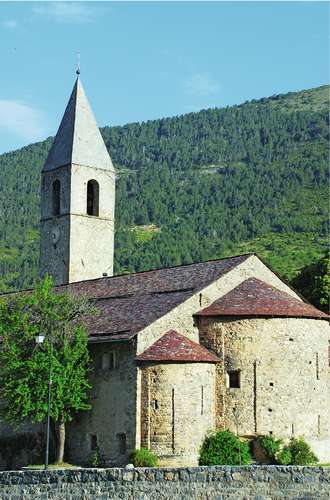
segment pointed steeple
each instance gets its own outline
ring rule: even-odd
[[[100,169],[114,171],[113,165],[99,130],[94,116],[86,96],[82,85],[78,76],[58,130],[53,144],[43,168],[43,172],[49,171],[65,165],[77,164],[83,166],[92,167],[96,167]]]

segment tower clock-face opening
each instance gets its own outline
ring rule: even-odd
[[[89,180],[87,186],[87,214],[93,216],[99,216],[99,185],[97,181],[95,180]]]
[[[57,244],[59,240],[61,235],[59,227],[54,227],[51,232],[51,239],[54,247],[56,248],[56,244]]]

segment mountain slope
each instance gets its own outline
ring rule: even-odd
[[[222,109],[210,109],[177,117],[101,129],[118,174],[116,209],[116,230],[115,273],[128,272],[220,257],[248,250],[257,250],[267,261],[288,278],[292,278],[300,268],[321,257],[327,241],[327,202],[329,122],[328,118],[329,98],[329,86],[323,86],[316,89],[270,97]],[[37,277],[39,237],[38,227],[39,211],[39,175],[52,141],[51,137],[45,141],[0,156],[0,291],[31,286]]]

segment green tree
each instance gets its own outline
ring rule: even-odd
[[[53,289],[52,278],[46,277],[33,292],[5,296],[0,299],[0,335],[2,342],[0,353],[0,367],[2,415],[12,426],[17,426],[26,420],[40,422],[45,419],[47,412],[48,379],[51,371],[51,399],[50,416],[55,428],[57,446],[56,461],[60,463],[64,460],[65,428],[66,422],[70,421],[76,412],[90,409],[87,392],[91,386],[88,381],[89,357],[86,332],[83,322],[83,318],[95,312],[85,297],[75,296],[69,293],[59,293]],[[41,334],[46,337],[42,345],[36,345],[35,337]]]
[[[298,291],[314,305],[325,312],[329,313],[330,283],[330,256],[328,250],[321,259],[314,263],[302,269],[292,282],[293,286],[297,288]]]

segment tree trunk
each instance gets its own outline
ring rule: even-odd
[[[56,463],[62,463],[64,459],[65,438],[65,422],[63,416],[61,416],[58,425],[58,437],[57,454]]]

